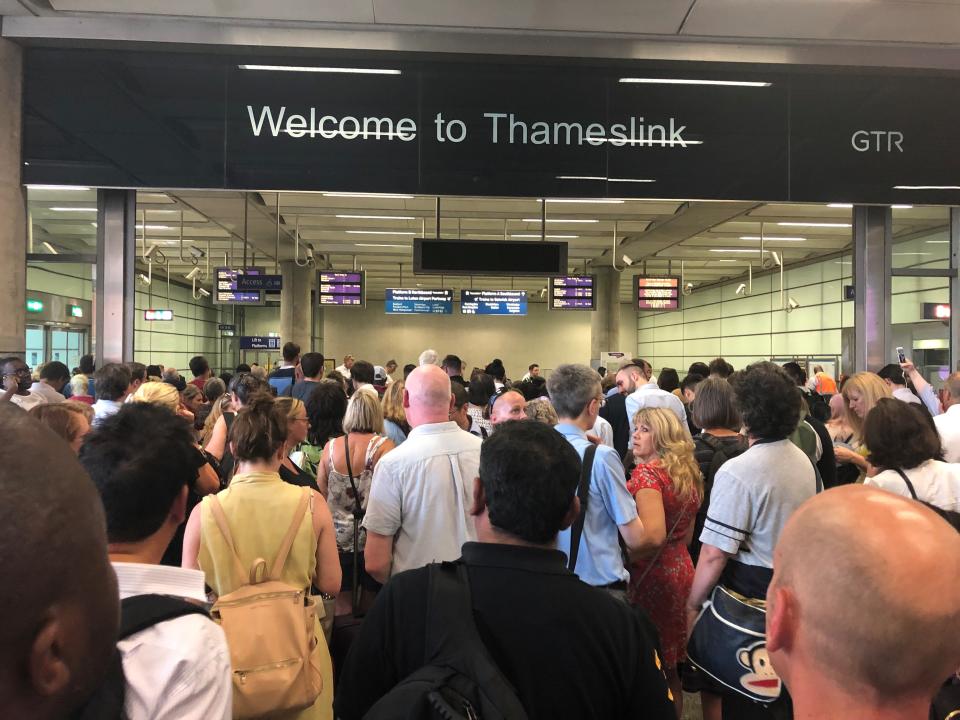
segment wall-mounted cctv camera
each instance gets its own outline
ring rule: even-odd
[[[634,261],[627,255],[625,253],[622,257],[622,260],[625,265],[629,266],[633,265]]]
[[[150,259],[152,255],[156,252],[159,247],[157,243],[151,243],[149,247],[144,251],[143,256],[144,259]]]
[[[691,282],[687,282],[683,285],[682,292],[685,296],[691,295],[694,289],[694,284]]]
[[[788,313],[800,307],[800,303],[790,296],[788,299],[787,306],[785,309]]]
[[[198,260],[205,257],[205,252],[201,249],[192,245],[188,248],[191,255]]]
[[[314,260],[314,250],[312,245],[308,243],[309,244],[305,244],[306,255],[308,260]]]
[[[185,276],[187,280],[193,280],[201,274],[202,270],[198,267],[194,267],[193,269],[188,272]]]
[[[142,284],[146,286],[151,285],[152,279],[143,273],[138,273],[137,280]]]
[[[204,297],[208,297],[210,296],[210,292],[203,288],[198,288],[197,291],[198,294]]]
[[[738,296],[746,294],[745,293],[747,288],[746,283],[740,283],[736,289],[734,294]]]

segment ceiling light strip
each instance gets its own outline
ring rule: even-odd
[[[401,71],[396,69],[374,68],[357,68],[322,66],[298,66],[276,65],[240,64],[239,69],[251,71],[269,71],[292,72],[324,73],[339,74],[384,75],[402,75]]]
[[[720,80],[697,79],[675,78],[637,78],[626,77],[618,79],[621,84],[652,84],[685,85],[723,86],[746,87],[770,87],[773,83],[760,81],[742,81]]]

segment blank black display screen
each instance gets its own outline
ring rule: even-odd
[[[497,241],[426,239],[417,238],[414,242],[414,272],[424,274],[471,275],[535,276],[565,274],[567,270],[567,243],[542,241]]]

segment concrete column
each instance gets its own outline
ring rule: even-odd
[[[950,210],[950,240],[951,244],[950,259],[950,268],[952,272],[950,279],[950,303],[951,307],[950,330],[950,372],[960,371],[960,276],[958,276],[958,268],[960,268],[960,208],[953,206]]]
[[[25,191],[21,184],[22,51],[19,46],[0,37],[0,255],[3,259],[1,265],[4,269],[4,280],[0,285],[0,305],[5,309],[0,315],[0,356],[14,354],[23,357],[25,350],[26,254],[26,210]]]
[[[98,193],[98,215],[95,320],[96,347],[95,358],[98,367],[110,362],[128,362],[133,360],[135,288],[135,238],[136,190],[108,190],[100,189]]]
[[[892,352],[891,310],[892,298],[892,215],[890,207],[856,206],[853,213],[853,225],[854,243],[853,261],[855,296],[855,354],[857,371],[876,371],[888,363]]]
[[[280,327],[281,339],[283,343],[291,341],[300,345],[302,352],[312,351],[312,335],[313,313],[311,299],[311,289],[316,270],[308,267],[299,267],[292,261],[280,262],[282,278],[280,313]]]
[[[632,354],[633,349],[619,347],[620,337],[620,311],[619,292],[621,275],[611,267],[593,269],[597,281],[595,289],[596,297],[596,309],[591,315],[591,364],[598,367],[601,352],[612,351],[622,351]]]

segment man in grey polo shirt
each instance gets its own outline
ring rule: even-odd
[[[451,561],[460,557],[462,543],[476,540],[474,518],[470,513],[474,480],[478,475],[481,439],[463,430],[449,418],[454,405],[450,379],[439,366],[428,364],[413,370],[406,381],[403,402],[407,420],[412,429],[405,442],[379,460],[375,469],[363,526],[367,531],[365,551],[365,567],[368,573],[381,582],[398,573],[438,561]]]

